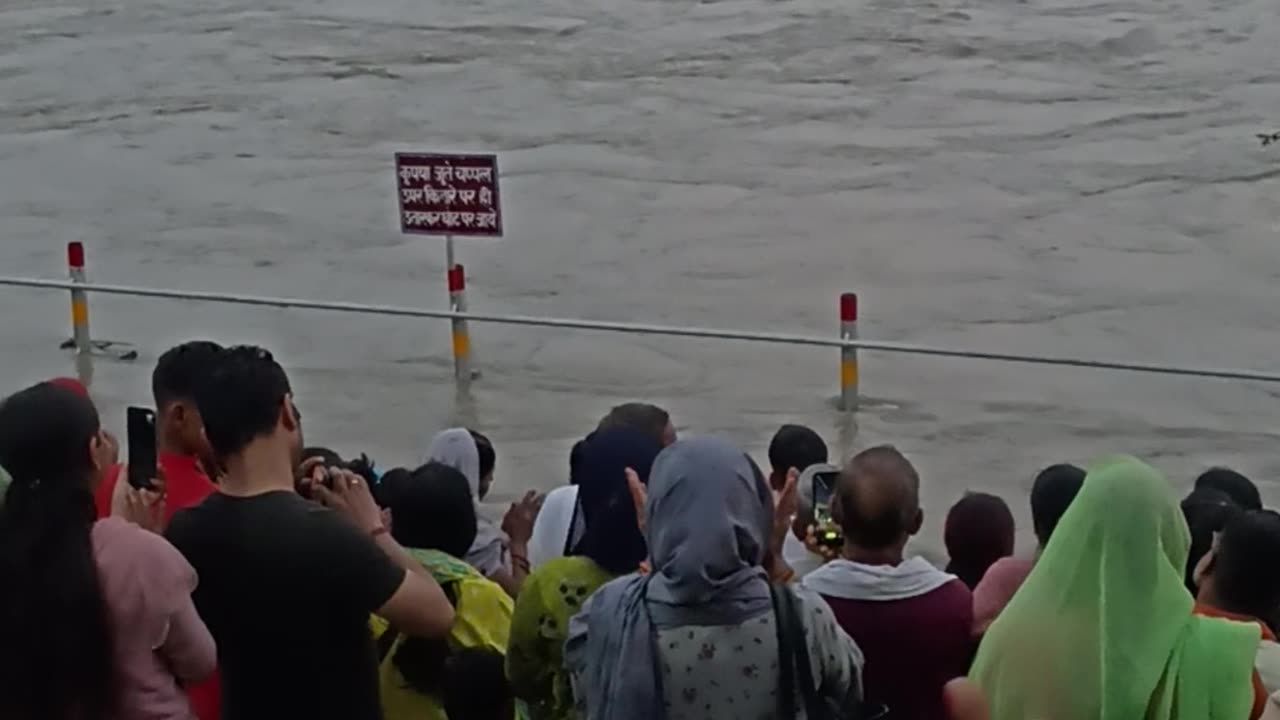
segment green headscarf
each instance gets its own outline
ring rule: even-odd
[[[1194,600],[1182,584],[1190,540],[1185,520],[1163,477],[1156,470],[1132,457],[1111,457],[1092,464],[1082,489],[1058,525],[1030,575],[985,636],[970,675],[990,700],[992,720],[1244,720],[1249,717],[1253,698],[1251,675],[1260,637],[1259,626],[1193,615]]]

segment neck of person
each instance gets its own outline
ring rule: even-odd
[[[269,436],[255,437],[243,450],[224,459],[225,472],[220,483],[220,492],[232,496],[247,497],[275,491],[294,491],[294,469],[288,439]]]
[[[1218,610],[1238,616],[1259,619],[1259,615],[1225,601],[1217,591],[1214,582],[1207,577],[1201,580],[1196,597],[1196,601],[1199,605],[1212,607]]]
[[[867,565],[897,566],[905,560],[905,542],[882,548],[868,548],[857,545],[846,539],[842,553],[844,558],[852,562]]]
[[[173,434],[160,430],[157,434],[157,450],[158,454],[162,454],[190,456],[194,454],[186,452],[182,444]]]

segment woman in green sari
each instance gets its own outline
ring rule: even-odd
[[[992,720],[1247,720],[1253,701],[1251,679],[1260,630],[1254,625],[1192,615],[1194,601],[1182,582],[1190,542],[1187,526],[1164,478],[1155,469],[1131,457],[1112,457],[1093,463],[1080,492],[1060,522],[1030,575],[986,634],[970,675],[989,700]]]

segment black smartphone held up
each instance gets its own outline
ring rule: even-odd
[[[139,489],[154,489],[153,480],[157,476],[156,422],[156,413],[149,408],[135,407],[127,407],[128,481],[132,487]]]
[[[839,547],[843,545],[843,536],[840,528],[833,518],[831,512],[831,502],[840,473],[839,468],[829,465],[818,465],[807,468],[802,477],[811,484],[811,495],[813,506],[815,539],[821,544],[832,547]]]

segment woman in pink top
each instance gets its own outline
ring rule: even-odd
[[[1068,464],[1057,464],[1042,470],[1035,479],[1031,493],[1031,507],[1034,529],[1038,542],[1035,558],[1047,544],[1059,520],[1073,501],[1082,486],[1085,474],[1084,469]],[[1000,558],[988,568],[973,592],[974,612],[974,636],[983,634],[1013,597],[1034,566],[1034,558],[1009,557]]]
[[[13,478],[0,509],[0,701],[0,716],[8,720],[191,720],[192,715],[179,683],[208,675],[215,665],[214,642],[194,610],[190,594],[195,585],[195,572],[166,540],[118,517],[95,522],[92,489],[115,460],[115,446],[101,429],[96,409],[87,397],[54,383],[40,383],[0,402],[0,463]]]

